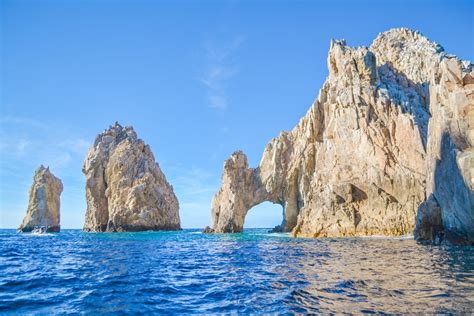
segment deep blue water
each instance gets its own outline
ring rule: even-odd
[[[329,239],[295,239],[283,234],[268,234],[262,229],[251,229],[242,234],[224,235],[202,235],[197,229],[177,232],[107,233],[98,234],[84,233],[78,230],[64,230],[60,233],[44,236],[17,233],[13,230],[0,230],[0,313],[42,314],[59,313],[147,313],[151,312],[175,314],[200,313],[259,313],[362,312],[472,312],[474,308],[474,247],[421,246],[411,239],[355,238]]]

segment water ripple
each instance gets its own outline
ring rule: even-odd
[[[198,231],[88,234],[73,229],[41,237],[24,234],[17,234],[12,230],[0,230],[0,310],[1,314],[100,313],[162,313],[166,314],[223,313],[453,313],[473,312],[474,308],[474,247],[448,247],[420,246],[411,239],[364,238],[360,239],[293,239],[284,234],[269,234],[264,230],[250,230],[243,234],[223,235],[202,235]]]

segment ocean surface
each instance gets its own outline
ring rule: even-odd
[[[0,314],[103,313],[113,314],[146,313],[180,314],[199,313],[311,313],[315,312],[390,313],[434,312],[445,313],[474,312],[474,247],[423,246],[418,244],[411,238],[388,239],[384,238],[296,239],[284,234],[270,234],[264,229],[248,229],[244,233],[227,235],[204,235],[198,230],[185,230],[177,232],[107,233],[84,233],[78,230],[64,230],[60,233],[41,236],[18,234],[13,230],[0,230]]]

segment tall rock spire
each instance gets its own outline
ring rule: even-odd
[[[60,196],[63,190],[63,186],[61,180],[53,175],[48,168],[41,165],[35,172],[32,185],[30,190],[28,208],[23,221],[18,230],[24,232],[31,232],[35,226],[43,226],[47,228],[47,232],[60,232]]]

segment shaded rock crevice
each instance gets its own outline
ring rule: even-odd
[[[466,181],[470,171],[466,167],[474,167],[474,157],[472,149],[469,151],[461,151],[449,134],[445,132],[442,137],[440,146],[441,152],[434,169],[434,182],[432,188],[432,192],[426,202],[422,203],[418,211],[417,220],[417,229],[414,236],[421,241],[432,241],[437,244],[443,243],[464,244],[469,244],[474,245],[474,195],[473,190]]]

